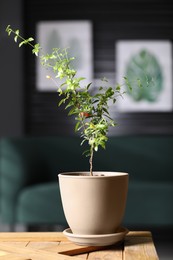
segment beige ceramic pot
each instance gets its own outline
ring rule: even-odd
[[[123,217],[125,210],[127,193],[128,189],[128,173],[112,172],[94,172],[94,176],[89,176],[88,172],[70,172],[68,173],[63,173],[59,174],[59,178],[60,190],[62,201],[64,211],[66,219],[71,229],[74,234],[83,234],[87,235],[98,234],[111,234],[116,232],[121,225]]]

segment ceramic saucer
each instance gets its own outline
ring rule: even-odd
[[[121,226],[117,232],[112,234],[94,235],[89,235],[73,234],[70,228],[65,229],[63,232],[63,233],[68,239],[76,244],[86,246],[106,246],[114,244],[123,240],[128,231],[129,230]]]

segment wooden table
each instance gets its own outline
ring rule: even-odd
[[[53,260],[58,259],[62,260],[79,259],[81,258],[86,259],[98,259],[131,260],[148,260],[152,260],[159,259],[156,252],[155,247],[153,243],[151,232],[141,231],[132,231],[127,234],[124,241],[118,244],[112,246],[106,247],[91,247],[78,246],[68,241],[66,237],[62,233],[58,232],[0,232],[0,259],[17,260]]]

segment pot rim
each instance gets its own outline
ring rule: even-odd
[[[101,171],[93,171],[94,176],[90,176],[90,172],[88,171],[77,171],[73,172],[63,172],[58,174],[59,177],[64,178],[84,178],[84,177],[88,179],[89,178],[100,178],[98,177],[103,178],[108,178],[117,177],[126,176],[130,175],[126,172],[117,172]]]

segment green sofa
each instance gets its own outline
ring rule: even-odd
[[[88,170],[89,166],[88,159],[82,155],[83,149],[80,145],[80,137],[22,137],[20,138],[4,138],[0,140],[0,208],[1,222],[8,224],[14,224],[18,223],[31,225],[42,224],[50,224],[67,226],[63,212],[61,202],[57,175],[61,172],[68,171],[73,171]],[[126,211],[123,224],[128,227],[164,227],[173,227],[173,205],[172,201],[173,195],[173,136],[118,136],[109,138],[106,150],[101,150],[95,155],[94,162],[94,170],[119,171],[124,171],[130,174],[129,187]]]

